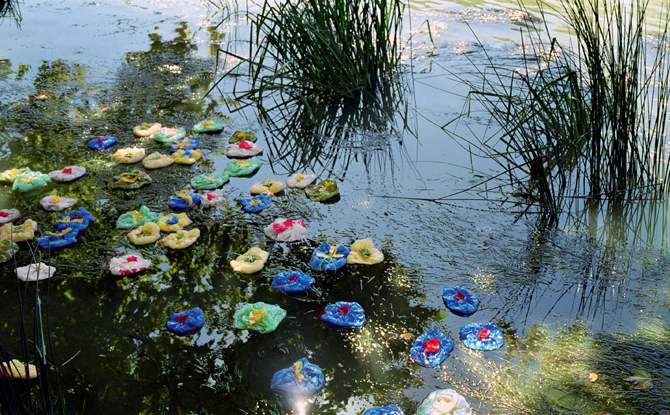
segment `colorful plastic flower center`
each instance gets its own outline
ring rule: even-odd
[[[151,126],[151,125],[145,123],[140,126],[140,130],[147,130],[152,127]]]
[[[186,201],[189,205],[193,204],[193,202],[192,198],[187,190],[185,190],[178,192],[176,195]]]
[[[293,275],[289,277],[288,282],[292,282],[297,280],[298,277],[297,274],[293,274]]]
[[[424,348],[426,352],[437,352],[440,348],[440,343],[439,339],[435,338],[433,338],[428,341],[424,343]]]
[[[17,227],[13,227],[13,233],[20,233],[24,231],[23,227],[21,226],[15,226]]]
[[[432,405],[439,413],[444,414],[450,413],[455,407],[457,403],[453,401],[447,397],[442,397],[442,399],[434,404]]]
[[[175,141],[172,146],[174,148],[183,148],[188,147],[192,145],[189,140],[186,139],[182,141]]]
[[[348,304],[337,308],[335,312],[340,313],[344,315],[347,315],[350,310],[350,306]]]
[[[166,135],[171,135],[175,133],[175,129],[167,128],[163,130],[163,133]]]
[[[302,368],[303,367],[302,362],[299,361],[294,363],[294,373],[299,383],[303,381],[304,377],[305,376],[300,373]]]
[[[337,247],[335,246],[336,247],[331,247],[328,254],[318,253],[316,255],[321,258],[340,258],[345,256],[341,254],[337,254]]]
[[[188,319],[189,315],[187,314],[182,314],[184,315],[179,315],[174,318],[178,321],[178,322],[182,324],[186,322]]]
[[[246,133],[244,132],[238,132],[236,136],[237,138],[242,139],[246,137]]]
[[[66,228],[66,229],[59,233],[54,233],[54,235],[58,237],[62,237],[73,229],[69,228]]]
[[[67,174],[72,174],[72,169],[70,168],[66,168],[62,170],[62,173]]]
[[[9,215],[9,213],[5,212],[0,212],[0,217],[8,217]]]
[[[486,340],[490,334],[490,330],[485,328],[484,327],[477,335],[477,337],[482,341]]]
[[[206,196],[208,200],[212,200],[215,199],[215,196],[210,193],[209,192]]]
[[[275,182],[274,180],[270,179],[264,181],[260,184],[266,187],[268,187],[272,186]]]
[[[98,142],[101,143],[105,141],[105,138],[103,137],[98,137]]]
[[[267,313],[267,310],[252,310],[249,315],[249,325],[253,325],[259,322],[264,318]]]
[[[30,177],[28,178],[24,178],[19,181],[22,182],[27,182],[29,183],[33,181],[39,179],[35,177]]]
[[[252,263],[259,259],[259,258],[257,255],[253,254],[251,255],[243,256],[243,260],[248,263]]]
[[[155,156],[148,159],[148,160],[152,161],[153,160],[160,160],[161,158],[161,156]]]
[[[138,175],[130,176],[126,174],[120,176],[120,180],[125,182],[128,183],[133,183],[137,181],[139,177]]]
[[[181,240],[185,238],[185,235],[182,233],[178,233],[180,234],[176,235],[176,238],[177,240]]]
[[[210,177],[205,177],[205,179],[211,182],[215,180],[215,177],[209,176]]]
[[[56,222],[63,223],[68,223],[79,222],[77,223],[83,222],[83,218],[79,218],[73,219],[69,216],[64,218]]]
[[[62,202],[62,199],[60,197],[56,196],[52,201],[53,204],[60,203]]]
[[[261,203],[261,200],[254,199],[249,202],[250,205],[257,205]]]
[[[297,176],[296,180],[297,182],[301,182],[304,178],[304,175],[303,174],[299,174],[301,175]]]
[[[133,152],[129,152],[125,154],[125,157],[130,158],[131,158],[135,155],[134,154]]]
[[[286,220],[286,221],[279,223],[274,223],[273,226],[273,230],[275,234],[279,234],[286,231],[287,230],[294,226],[294,224],[299,224],[303,226],[304,228],[304,222],[302,221],[298,221],[294,222],[293,220]]]
[[[364,257],[369,258],[372,254],[372,253],[369,249],[364,247],[359,247],[358,250]]]
[[[138,262],[138,257],[134,256],[131,256],[127,257],[127,262]]]
[[[144,216],[138,212],[137,211],[133,211],[132,213],[132,217],[135,222],[139,222],[140,220],[144,219]]]
[[[246,161],[247,160],[243,160],[235,163],[237,167],[246,167],[250,165],[250,162]]]
[[[213,126],[216,124],[211,120],[209,120],[205,122],[201,125],[205,127],[209,126]]]
[[[250,143],[250,142],[242,140],[239,145],[239,148],[242,149],[251,149],[253,148],[253,144]]]
[[[139,232],[139,236],[146,237],[153,235],[152,234],[152,232],[147,230],[141,230],[143,231]]]
[[[179,218],[175,215],[174,214],[168,219],[166,219],[165,223],[168,224],[173,224],[178,223]]]
[[[461,301],[459,300],[463,300],[465,298],[463,294],[459,291],[457,291],[454,296],[455,299]]]

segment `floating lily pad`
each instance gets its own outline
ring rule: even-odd
[[[321,389],[324,383],[324,377],[320,367],[309,362],[307,358],[301,358],[290,367],[276,372],[273,376],[271,385],[271,389],[288,393],[301,395],[306,394],[312,394]]]
[[[444,303],[449,310],[455,314],[461,316],[469,316],[473,314],[477,311],[479,304],[479,298],[469,290],[463,287],[456,286],[454,287],[444,287],[442,297]]]
[[[204,326],[205,320],[204,312],[198,307],[194,307],[193,309],[186,311],[180,311],[170,314],[166,326],[169,331],[180,336],[183,336],[196,333],[198,331]]]
[[[347,258],[347,264],[361,264],[370,265],[379,263],[383,261],[384,257],[383,253],[375,248],[371,239],[356,240],[352,245],[351,250]]]
[[[221,203],[225,200],[224,193],[220,190],[216,190],[211,192],[204,191],[206,192],[201,192],[202,198],[201,206],[213,206]]]
[[[143,166],[148,169],[157,169],[171,165],[176,161],[172,155],[165,155],[158,152],[154,152],[143,159],[142,162]]]
[[[241,160],[239,161],[232,161],[228,163],[226,169],[231,177],[237,177],[249,175],[251,174],[261,167],[262,162],[255,160]]]
[[[12,190],[17,191],[22,193],[30,191],[38,187],[46,186],[46,184],[50,182],[51,178],[47,174],[43,174],[40,172],[28,172],[23,174],[17,175],[14,180]]]
[[[275,222],[269,225],[265,229],[265,234],[270,238],[276,241],[283,242],[292,242],[297,241],[307,236],[307,230],[304,221],[300,220],[292,221],[294,220],[288,220],[284,218],[277,218]]]
[[[460,335],[462,342],[468,347],[475,350],[482,350],[487,351],[496,349],[501,347],[504,343],[501,329],[494,322],[490,322],[486,323],[473,323],[460,327]]]
[[[162,125],[158,123],[143,123],[133,128],[133,132],[136,136],[143,137],[147,137],[159,131]]]
[[[190,181],[191,187],[198,190],[205,189],[214,189],[222,186],[229,181],[229,174],[225,169],[221,174],[215,175],[202,174],[195,177]]]
[[[236,311],[234,315],[234,328],[239,329],[250,330],[257,331],[264,334],[274,331],[285,317],[287,313],[283,309],[276,305],[267,304],[262,302],[258,302],[253,304],[247,304],[242,308]]]
[[[208,120],[204,120],[197,123],[193,126],[193,131],[200,133],[206,132],[207,133],[213,133],[222,131],[225,125],[220,120],[210,119]]]
[[[200,230],[196,228],[188,231],[184,230],[180,230],[174,233],[172,233],[161,239],[161,243],[166,246],[172,249],[183,249],[191,245],[196,242],[200,235]]]
[[[272,202],[272,197],[269,195],[265,195],[261,194],[256,196],[248,197],[241,197],[239,200],[242,205],[243,209],[247,212],[253,213],[257,213],[271,206]]]
[[[471,415],[472,413],[470,406],[463,397],[453,390],[449,389],[443,389],[432,392],[425,398],[417,409],[416,415],[443,415],[447,414],[452,415]]]
[[[125,256],[111,258],[109,265],[109,270],[113,275],[126,276],[144,271],[152,267],[152,262],[149,260],[137,255],[123,255]]]
[[[188,216],[184,213],[172,213],[162,216],[158,221],[158,225],[161,231],[170,233],[172,232],[176,232],[191,224],[192,222]]]
[[[366,410],[362,415],[404,415],[403,411],[399,407],[395,405],[390,405],[383,407],[374,407]]]
[[[15,253],[19,251],[19,246],[15,243],[7,239],[0,239],[0,263],[4,263],[13,257]]]
[[[34,233],[37,228],[37,223],[31,219],[27,219],[23,224],[19,225],[15,225],[8,223],[0,227],[0,239],[5,239],[10,240],[14,242],[20,242],[33,239],[34,237]]]
[[[309,185],[316,180],[316,175],[312,174],[304,174],[296,173],[291,176],[287,179],[286,183],[287,187],[304,189]]]
[[[40,262],[41,263],[32,263],[26,266],[17,268],[16,271],[17,276],[20,280],[28,282],[33,282],[40,281],[48,279],[52,277],[56,271],[56,268],[52,267]]]
[[[136,163],[140,161],[145,157],[146,153],[144,148],[132,147],[127,148],[123,148],[116,151],[113,156],[115,160],[119,163],[126,164],[131,164]]]
[[[310,289],[314,285],[315,281],[311,276],[301,271],[286,271],[276,275],[272,281],[272,287],[278,291],[283,293],[291,297],[295,297]]]
[[[325,307],[324,314],[320,317],[325,326],[331,328],[357,328],[362,327],[366,320],[363,309],[357,302],[347,302],[339,301],[334,304],[330,304]]]
[[[169,149],[172,154],[180,150],[184,150],[185,151],[190,150],[194,150],[198,148],[200,143],[199,139],[195,137],[190,138],[181,140],[174,140],[169,143]]]
[[[62,214],[59,219],[54,225],[57,230],[62,231],[68,228],[72,228],[76,230],[80,233],[95,223],[95,219],[90,212],[89,212],[84,208],[78,208],[78,210]]]
[[[39,202],[42,207],[47,211],[61,211],[69,208],[76,204],[78,200],[77,198],[60,197],[56,195],[51,195],[43,198]]]
[[[123,214],[118,218],[116,226],[119,229],[129,229],[138,227],[148,222],[156,222],[158,219],[158,214],[151,212],[146,206],[142,206],[139,210],[130,211]]]
[[[97,151],[102,151],[110,149],[118,144],[118,138],[110,136],[100,136],[91,140],[87,143],[87,147],[92,150]]]
[[[411,348],[410,353],[412,360],[419,365],[425,367],[434,367],[438,365],[445,359],[446,359],[454,348],[454,342],[446,337],[441,331],[433,328],[418,337]]]
[[[263,153],[263,148],[250,141],[243,140],[237,144],[229,144],[226,149],[226,155],[230,158],[247,158],[259,155]]]
[[[138,189],[144,186],[151,184],[153,180],[151,176],[141,169],[134,169],[131,171],[113,176],[108,183],[109,187],[130,190]]]
[[[322,202],[331,198],[339,193],[338,183],[334,180],[324,180],[315,185],[310,185],[306,186],[304,191],[308,198],[314,201]]]
[[[173,140],[179,140],[184,138],[186,134],[186,130],[182,127],[178,128],[171,128],[163,127],[151,135],[150,138],[158,142],[163,143],[169,142]]]
[[[5,183],[14,183],[17,176],[27,174],[32,172],[31,168],[26,167],[24,168],[14,169],[10,169],[0,173],[0,182]]]
[[[144,224],[132,230],[127,236],[130,241],[131,242],[136,245],[143,245],[152,243],[157,241],[160,237],[160,230],[159,226],[155,223],[151,222],[145,222]]]
[[[257,247],[253,247],[244,254],[238,256],[233,260],[229,262],[234,271],[246,274],[251,274],[261,270],[269,257],[269,253]]]
[[[0,210],[0,223],[6,223],[11,221],[19,217],[20,213],[18,209],[17,209],[11,208],[13,209],[4,209]]]
[[[181,211],[190,208],[196,207],[200,205],[202,200],[202,196],[198,193],[190,192],[188,190],[184,190],[177,193],[173,196],[170,196],[168,200],[168,206],[173,209],[177,211]]]
[[[274,195],[284,190],[284,185],[282,182],[272,179],[267,179],[260,183],[254,184],[249,192],[253,195],[262,194],[270,195]]]
[[[317,271],[335,271],[346,265],[348,255],[350,251],[349,249],[341,245],[332,247],[326,242],[322,242],[322,244],[314,251],[310,260],[310,269]]]
[[[50,172],[49,175],[53,180],[60,182],[68,182],[73,181],[85,175],[87,170],[83,167],[74,165],[73,166],[69,166],[61,170],[55,170]]]
[[[183,150],[181,149],[173,154],[174,161],[178,164],[191,165],[201,158],[202,154],[199,150]]]
[[[79,230],[69,227],[63,230],[56,233],[51,234],[40,237],[36,241],[40,248],[49,250],[54,249],[60,249],[71,245],[76,243]]]

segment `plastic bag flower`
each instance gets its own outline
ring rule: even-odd
[[[324,377],[320,368],[316,365],[311,363],[305,358],[301,358],[290,367],[274,373],[270,389],[295,394],[312,394],[317,392],[324,385]]]
[[[454,350],[454,342],[449,339],[440,331],[436,329],[430,329],[426,332],[418,337],[411,348],[410,353],[412,360],[419,365],[425,367],[434,367],[438,365],[449,356],[450,352]]]
[[[17,191],[22,193],[27,192],[36,188],[44,186],[51,181],[51,178],[47,175],[40,172],[28,172],[28,173],[17,175],[14,181],[12,189],[13,191]]]
[[[54,226],[57,230],[62,231],[68,228],[72,228],[80,232],[81,232],[91,226],[95,223],[95,219],[90,212],[89,212],[84,208],[79,208],[76,211],[65,213],[60,216],[59,220],[55,222]]]
[[[262,162],[255,160],[242,160],[238,161],[232,161],[228,163],[226,169],[231,177],[236,177],[249,175],[256,171],[256,170],[262,166]]]
[[[251,213],[257,213],[271,206],[272,202],[272,197],[268,195],[261,195],[263,194],[251,197],[242,197],[239,199],[242,206],[245,211]]]
[[[178,128],[172,128],[162,127],[157,131],[150,135],[150,138],[158,142],[163,143],[170,142],[168,141],[183,139],[186,134],[185,128],[182,127]]]
[[[0,263],[4,263],[13,257],[15,253],[19,251],[19,246],[15,243],[7,239],[0,239]]]
[[[32,172],[31,168],[26,167],[24,168],[14,169],[10,169],[0,173],[0,182],[7,183],[13,183],[17,176],[25,174]]]
[[[432,392],[424,399],[418,408],[416,414],[419,415],[443,415],[447,414],[452,415],[471,415],[472,413],[470,406],[463,397],[453,390],[449,389],[445,389]]]
[[[317,271],[335,271],[346,265],[348,255],[350,251],[349,249],[341,245],[332,248],[327,242],[323,242],[319,247],[315,249],[310,260],[310,269]]]
[[[205,320],[204,312],[198,307],[194,307],[193,309],[186,311],[178,311],[171,314],[168,318],[167,324],[167,329],[171,332],[180,336],[183,336],[196,333],[198,331],[204,326]]]
[[[499,348],[503,345],[503,337],[501,329],[494,322],[490,322],[486,323],[473,323],[460,327],[460,337],[464,344],[468,347],[475,350],[482,350],[487,351]]]
[[[357,328],[362,327],[366,320],[363,309],[357,302],[346,302],[340,301],[333,304],[327,305],[324,310],[324,314],[320,317],[325,326],[329,328]]]
[[[405,415],[402,411],[398,406],[394,405],[391,405],[383,407],[374,407],[366,410],[362,415]]]
[[[269,257],[269,253],[257,247],[253,247],[244,254],[231,261],[230,264],[234,271],[246,274],[251,274],[261,270]]]
[[[258,184],[254,184],[249,192],[253,195],[261,194],[265,194],[274,195],[280,192],[284,189],[284,185],[282,182],[272,179],[268,179]]]
[[[71,228],[70,227],[58,232],[43,236],[37,239],[36,241],[39,247],[43,249],[58,249],[63,248],[69,246],[73,244],[77,241],[77,237],[79,233],[77,229]]]
[[[322,202],[326,200],[331,198],[339,193],[339,190],[337,182],[333,180],[324,180],[315,185],[309,185],[305,187],[305,193],[308,198],[314,201]]]
[[[217,175],[209,175],[205,174],[199,175],[191,179],[190,183],[192,188],[200,190],[201,189],[214,189],[222,186],[229,181],[229,174],[225,169],[221,174]]]
[[[153,178],[141,169],[134,169],[129,172],[119,174],[112,177],[108,183],[109,188],[134,189],[138,189],[144,186],[152,184]]]
[[[312,183],[316,179],[316,175],[312,174],[305,174],[295,173],[287,179],[286,184],[289,187],[294,188],[298,188],[303,189]]]
[[[69,208],[76,204],[78,200],[77,198],[72,198],[60,197],[56,195],[49,195],[51,196],[46,196],[39,201],[40,205],[47,211],[61,211]]]
[[[20,213],[18,209],[17,209],[11,208],[13,209],[4,209],[0,210],[0,223],[6,223],[11,221],[19,217]]]
[[[0,378],[25,379],[32,379],[37,378],[38,375],[36,366],[29,364],[24,365],[22,362],[16,359],[13,359],[8,362],[4,362],[0,363]]]
[[[177,214],[172,213],[163,216],[158,220],[157,224],[161,231],[170,233],[172,232],[176,232],[191,224],[192,222],[185,213],[181,213]]]
[[[196,228],[188,231],[184,230],[180,230],[174,233],[171,233],[162,239],[161,238],[161,243],[169,248],[174,249],[183,249],[188,247],[197,241],[200,235],[200,230]]]
[[[235,131],[232,135],[229,140],[229,144],[238,144],[242,142],[243,141],[252,142],[256,142],[257,140],[257,136],[252,132]]]
[[[151,222],[147,222],[139,227],[134,229],[129,233],[127,237],[133,244],[138,245],[143,245],[155,242],[160,238],[160,230],[159,226],[155,223]]]
[[[0,227],[0,239],[6,239],[10,240],[14,242],[20,242],[33,239],[34,237],[34,233],[37,227],[37,223],[31,219],[27,219],[23,224],[14,226],[10,222]]]
[[[201,192],[202,198],[201,206],[213,206],[220,203],[224,202],[224,193],[220,190],[216,190],[211,192]]]
[[[181,140],[174,140],[169,143],[169,149],[171,153],[175,153],[179,150],[194,150],[198,148],[200,143],[199,139],[195,137],[190,138]]]
[[[181,149],[173,153],[174,162],[178,164],[191,165],[201,158],[202,154],[199,150],[183,150]]]
[[[356,240],[352,245],[351,250],[347,258],[347,264],[361,264],[370,265],[379,263],[383,261],[384,257],[383,253],[375,248],[371,239]]]
[[[132,147],[127,148],[123,148],[116,151],[113,156],[116,161],[123,164],[132,164],[141,161],[145,157],[146,153],[144,148]]]
[[[168,200],[168,206],[173,209],[177,211],[181,211],[190,208],[200,206],[202,197],[200,194],[196,193],[189,192],[188,190],[183,190],[177,193],[173,196],[170,196]]]
[[[109,265],[110,272],[114,275],[125,276],[144,271],[150,268],[152,265],[151,261],[140,256],[134,255],[123,255],[125,256],[111,258]]]
[[[211,119],[209,120],[204,120],[195,124],[193,127],[193,131],[200,133],[206,132],[209,133],[219,132],[223,130],[224,126],[222,122],[218,120]]]
[[[142,162],[143,166],[148,169],[157,169],[171,165],[176,161],[172,155],[165,155],[158,152],[154,152],[143,159]]]
[[[276,275],[272,281],[272,287],[278,291],[292,297],[296,297],[308,290],[314,285],[315,281],[312,277],[305,273],[300,271],[286,271]]]
[[[276,305],[267,304],[262,302],[258,302],[253,304],[247,304],[242,308],[236,311],[234,315],[234,328],[239,329],[250,330],[257,331],[264,334],[274,331],[285,317],[287,312]]]
[[[87,143],[87,147],[92,150],[97,151],[101,151],[110,149],[118,144],[118,138],[110,136],[100,136],[91,140]]]
[[[157,123],[150,124],[148,123],[142,123],[142,124],[135,126],[132,131],[136,136],[143,137],[147,137],[157,132],[161,129],[161,124]]]
[[[146,206],[142,206],[139,210],[130,211],[123,214],[118,218],[116,227],[119,229],[129,229],[138,227],[148,222],[157,222],[158,218],[158,214],[151,212]]]
[[[469,290],[463,287],[457,286],[453,287],[444,287],[442,297],[444,303],[449,310],[455,314],[461,316],[469,316],[473,314],[477,311],[479,304],[479,299]]]
[[[86,174],[86,170],[84,167],[73,165],[74,166],[69,166],[61,170],[56,170],[52,171],[48,174],[50,178],[56,181],[61,182],[69,182],[77,179],[81,177]]]
[[[269,225],[265,229],[265,234],[270,238],[276,241],[283,242],[295,242],[307,236],[307,230],[304,221],[300,220],[295,221],[282,218],[277,218],[275,222]]]
[[[56,268],[52,267],[40,262],[41,263],[32,263],[26,266],[17,268],[16,271],[17,277],[21,280],[27,282],[33,282],[45,280],[52,277],[56,271]]]
[[[250,141],[243,140],[238,144],[229,144],[226,149],[226,155],[230,158],[246,158],[255,156],[263,153],[263,148]]]

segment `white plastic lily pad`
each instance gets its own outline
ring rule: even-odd
[[[211,206],[219,204],[224,201],[224,194],[222,190],[216,190],[209,192],[205,191],[201,192],[202,197],[201,204],[203,206]]]
[[[286,186],[293,188],[298,188],[303,189],[307,186],[312,183],[316,180],[316,175],[312,174],[304,174],[296,173],[289,177],[286,182]]]
[[[20,280],[28,282],[34,282],[48,279],[54,275],[56,268],[52,267],[40,262],[41,263],[33,263],[26,266],[17,268],[16,271],[17,276]]]
[[[61,170],[55,170],[48,173],[49,177],[56,181],[63,182],[67,182],[75,180],[81,177],[86,174],[86,170],[84,167],[73,165],[74,166],[69,166]]]
[[[4,209],[0,210],[0,223],[6,223],[11,221],[19,217],[20,213],[18,209],[17,209],[11,208],[13,209]]]
[[[169,166],[173,164],[175,160],[172,155],[168,155],[162,154],[158,152],[155,152],[150,154],[145,158],[142,161],[143,166],[148,169],[156,169]]]
[[[47,211],[61,211],[69,208],[76,204],[78,200],[77,198],[72,198],[60,197],[56,195],[52,195],[42,198],[39,202],[43,208]]]
[[[138,162],[144,158],[145,158],[146,153],[144,148],[132,147],[127,148],[123,148],[118,150],[114,153],[114,159],[118,162],[124,164],[132,164]]]
[[[269,257],[269,253],[257,247],[253,247],[244,254],[239,256],[234,260],[230,261],[230,264],[234,271],[246,274],[251,274],[261,270]]]
[[[123,255],[125,256],[111,258],[109,266],[110,272],[115,275],[125,276],[143,271],[151,267],[153,263],[149,260],[137,255]]]
[[[265,234],[270,238],[276,241],[283,242],[292,242],[297,241],[307,236],[307,230],[304,222],[301,220],[294,221],[283,218],[277,218],[275,222],[269,225],[265,229]]]
[[[255,156],[263,153],[263,148],[260,146],[252,142],[243,140],[238,144],[232,144],[228,145],[226,151],[226,155],[231,158],[246,158]]]

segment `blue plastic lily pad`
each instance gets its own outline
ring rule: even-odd
[[[272,287],[278,291],[292,297],[296,297],[308,290],[314,285],[315,281],[312,277],[305,273],[300,271],[286,271],[276,275],[272,281]]]
[[[87,147],[92,150],[97,151],[107,150],[117,145],[118,141],[117,137],[107,136],[101,136],[95,138],[91,140],[87,143]]]
[[[82,207],[81,207],[76,211],[65,213],[60,216],[59,220],[55,222],[54,226],[57,230],[62,231],[70,227],[79,232],[81,232],[95,223],[95,219],[92,214]]]
[[[324,376],[319,366],[311,363],[305,358],[301,358],[290,367],[274,373],[270,389],[295,394],[312,394],[318,391],[324,385]]]
[[[36,241],[39,247],[43,249],[58,249],[66,247],[73,244],[77,241],[78,230],[71,228],[67,228],[61,232],[57,234],[46,235],[39,238]]]
[[[194,150],[198,148],[200,143],[198,138],[194,137],[189,138],[181,140],[174,140],[169,143],[169,149],[172,154],[180,150],[184,150],[185,151],[190,150]]]
[[[342,245],[338,245],[336,248],[332,248],[327,242],[323,242],[318,248],[316,248],[310,260],[310,269],[317,271],[335,271],[343,267],[346,263],[350,250]]]
[[[168,318],[167,327],[169,331],[181,336],[195,333],[203,327],[205,320],[204,312],[198,307],[195,307],[188,311],[180,311],[172,313]]]
[[[202,195],[195,193],[191,192],[185,193],[180,192],[180,193],[169,197],[168,202],[168,206],[173,209],[177,211],[181,211],[195,206],[200,206],[202,199]]]
[[[366,320],[363,309],[357,302],[346,302],[340,301],[333,304],[327,305],[321,319],[326,327],[331,328],[357,328],[362,327]]]
[[[240,202],[244,210],[251,213],[257,213],[271,206],[272,200],[272,196],[268,195],[261,194],[256,196],[244,197],[240,197]]]
[[[449,356],[450,352],[454,350],[454,342],[448,338],[440,331],[433,328],[418,337],[414,343],[410,351],[410,355],[414,362],[423,367],[434,367],[438,365]]]
[[[405,415],[402,411],[398,406],[394,405],[390,405],[383,407],[374,407],[367,410],[362,415]]]
[[[499,326],[492,322],[486,323],[473,323],[460,327],[460,335],[462,342],[468,347],[475,350],[482,350],[487,351],[499,348],[503,345],[503,337],[502,332]]]
[[[479,304],[479,300],[477,296],[467,289],[459,286],[453,287],[445,287],[443,290],[443,302],[450,311],[459,316],[469,316],[473,314],[477,311]]]

